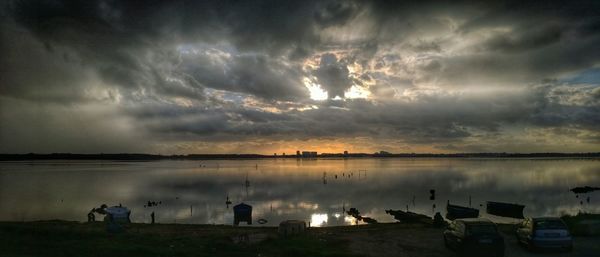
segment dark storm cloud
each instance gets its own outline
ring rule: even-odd
[[[337,57],[332,54],[326,54],[321,57],[320,62],[319,68],[316,70],[315,75],[321,85],[329,94],[330,98],[340,97],[344,97],[344,92],[351,87],[351,82],[349,77],[349,71],[347,67],[344,63],[338,62]]]
[[[183,141],[223,142],[228,141],[250,142],[261,139],[297,140],[367,137],[421,145],[439,145],[439,149],[484,148],[511,135],[526,141],[539,131],[578,138],[584,144],[597,141],[600,121],[598,81],[571,79],[600,66],[600,22],[598,1],[482,2],[437,3],[432,1],[409,2],[391,1],[142,1],[8,1],[1,12],[0,49],[0,91],[2,123],[7,124],[0,128],[0,141],[19,143],[19,127],[28,124],[55,128],[36,132],[51,134],[58,140],[74,140],[60,133],[62,126],[78,132],[93,120],[99,129],[89,129],[90,136],[125,149],[128,141],[118,142],[108,135],[116,131],[122,135],[145,135],[151,143],[166,144]],[[69,111],[86,117],[85,121],[76,122],[55,118]],[[37,118],[34,114],[40,107],[52,113]],[[325,91],[329,97],[319,96],[318,89]],[[9,120],[17,116],[22,113],[22,121]],[[12,151],[9,146],[0,151]]]
[[[306,98],[308,95],[307,91],[301,83],[301,73],[299,68],[292,65],[287,65],[280,60],[272,59],[265,55],[236,55],[230,56],[230,53],[220,53],[228,56],[216,56],[218,53],[210,53],[208,49],[207,52],[193,55],[182,60],[182,72],[189,75],[197,82],[203,86],[216,89],[250,94],[268,99],[296,100]]]
[[[512,52],[521,51],[525,51],[533,49],[537,49],[560,41],[563,33],[562,29],[557,25],[552,25],[540,24],[540,27],[523,28],[522,31],[511,31],[510,33],[502,34],[490,39],[487,43],[488,50],[497,51]]]

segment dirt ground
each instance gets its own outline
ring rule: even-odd
[[[349,241],[349,247],[352,252],[360,255],[369,256],[390,256],[423,257],[454,256],[458,256],[453,252],[444,247],[442,234],[443,229],[430,228],[417,225],[385,224],[387,225],[363,226],[359,228],[341,228],[328,232],[336,236],[342,237]],[[518,244],[514,235],[509,228],[504,228],[502,233],[505,239],[505,257],[549,256],[556,257],[600,257],[600,237],[575,237],[574,242],[574,251],[569,253],[551,251],[535,252],[531,252],[522,247]]]
[[[354,226],[311,228],[304,234],[288,237],[278,236],[277,227],[236,227],[220,225],[140,224],[132,224],[124,234],[108,234],[105,230],[105,225],[99,222],[90,224],[64,221],[49,221],[45,222],[0,222],[0,256],[18,256],[22,257],[53,256],[59,257],[66,256],[94,257],[111,256],[183,256],[187,257],[212,256],[284,256],[288,257],[299,256],[331,257],[348,256],[378,256],[423,257],[458,256],[443,246],[442,228],[433,228],[429,225],[390,223]],[[505,239],[505,257],[543,256],[564,257],[600,257],[600,237],[574,237],[574,251],[570,253],[551,252],[532,253],[517,244],[511,225],[499,225]]]

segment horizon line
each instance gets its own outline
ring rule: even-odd
[[[413,157],[420,158],[424,157],[467,158],[471,157],[478,158],[561,158],[600,158],[600,152],[529,152],[531,153],[489,152],[441,153],[392,153],[382,151],[375,153],[327,153],[305,152],[305,154],[273,155],[236,153],[237,154],[172,154],[168,155],[139,153],[49,153],[4,154],[0,154],[0,161],[37,160],[166,160],[170,159],[174,160],[207,159],[272,159],[279,158],[284,159],[288,158],[301,159],[332,158],[409,158]]]

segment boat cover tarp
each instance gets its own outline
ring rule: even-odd
[[[456,205],[448,204],[447,203],[447,208],[446,218],[450,220],[460,219],[465,218],[475,218],[479,217],[479,210],[477,209],[466,207]]]
[[[523,209],[526,207],[523,205],[515,204],[498,202],[494,202],[488,201],[487,204],[487,213],[490,214],[503,217],[508,217],[512,218],[523,219],[524,218],[523,213]]]

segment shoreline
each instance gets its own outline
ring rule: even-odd
[[[249,226],[237,227],[230,225],[162,224],[149,224],[135,223],[129,224],[125,232],[114,234],[106,232],[106,225],[102,222],[87,223],[53,220],[49,221],[15,222],[0,222],[0,239],[5,243],[0,245],[2,256],[117,256],[292,256],[414,256],[431,257],[454,256],[454,253],[444,247],[442,237],[443,228],[435,228],[421,224],[385,223],[354,226],[310,227],[303,234],[286,237],[278,235],[276,227]],[[515,242],[513,225],[498,225],[499,229],[506,241],[506,257],[515,256],[538,256],[539,254],[530,253]],[[553,256],[589,256],[600,251],[600,247],[597,243],[598,237],[581,237],[575,236],[575,252],[562,254],[553,254]]]
[[[13,161],[33,161],[56,160],[70,161],[81,160],[133,161],[183,160],[246,160],[269,159],[290,159],[303,160],[332,159],[367,159],[371,158],[378,159],[392,158],[411,159],[429,158],[452,159],[527,159],[600,159],[600,152],[592,152],[590,153],[464,153],[442,154],[420,153],[403,153],[395,154],[389,153],[383,154],[351,153],[347,154],[335,153],[323,153],[316,156],[306,157],[294,155],[271,155],[249,154],[198,154],[176,155],[164,155],[125,153],[117,154],[81,154],[63,153],[41,154],[30,153],[28,154],[0,154],[0,162]]]

